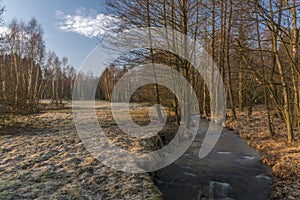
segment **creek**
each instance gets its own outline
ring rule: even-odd
[[[273,178],[269,168],[268,168],[260,162],[260,154],[255,150],[247,145],[245,141],[239,137],[236,133],[228,129],[224,129],[218,142],[210,154],[201,160],[198,156],[199,150],[207,130],[209,122],[205,120],[201,119],[199,129],[196,137],[193,143],[187,151],[179,159],[169,166],[158,171],[156,177],[155,182],[162,193],[165,200],[173,200],[224,199],[222,200],[239,199],[260,200],[269,199],[271,191]]]

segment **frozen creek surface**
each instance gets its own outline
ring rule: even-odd
[[[156,184],[162,193],[164,199],[168,200],[219,199],[239,199],[260,200],[269,199],[273,178],[269,169],[260,162],[260,156],[258,152],[247,145],[248,144],[232,131],[225,128],[217,144],[209,155],[203,159],[199,159],[198,154],[208,126],[209,122],[201,120],[198,134],[193,143],[183,156],[171,165],[157,172]]]

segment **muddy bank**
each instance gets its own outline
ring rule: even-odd
[[[142,174],[130,174],[122,172],[117,172],[107,167],[97,160],[93,158],[83,145],[77,134],[73,121],[71,110],[66,110],[62,111],[55,111],[37,115],[33,115],[16,119],[10,128],[0,128],[0,199],[131,199],[161,199],[161,194],[154,184],[150,175],[146,173]],[[100,121],[106,121],[106,126],[107,132],[114,140],[120,146],[133,151],[153,151],[157,146],[155,139],[147,144],[142,144],[138,141],[133,143],[130,138],[126,138],[126,135],[117,135],[116,126],[113,122],[109,120],[111,117],[106,109],[101,108],[97,112]]]
[[[270,199],[300,199],[300,130],[295,129],[295,143],[288,143],[287,138],[285,125],[278,119],[274,119],[276,136],[270,137],[268,132],[267,113],[264,107],[258,106],[254,108],[253,115],[249,120],[246,112],[238,111],[238,120],[233,121],[229,117],[226,122],[226,126],[231,128],[238,132],[240,136],[247,141],[248,145],[260,151],[262,156],[261,162],[271,167],[273,175],[276,177],[273,183],[273,189]]]

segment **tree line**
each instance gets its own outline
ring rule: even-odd
[[[76,72],[74,68],[68,64],[68,59],[66,58],[61,59],[52,51],[46,53],[43,29],[36,19],[32,18],[28,23],[22,21],[12,20],[8,27],[8,31],[1,34],[0,41],[0,109],[1,113],[21,113],[23,114],[36,112],[40,101],[40,99],[50,99],[58,105],[61,104],[63,99],[71,99],[74,80],[76,76]],[[2,13],[4,12],[4,8],[2,8]]]

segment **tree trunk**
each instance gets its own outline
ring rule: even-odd
[[[291,115],[290,102],[288,88],[286,78],[283,69],[282,62],[281,62],[278,50],[277,41],[278,35],[276,30],[275,27],[274,21],[272,21],[271,24],[271,28],[272,46],[272,50],[275,55],[277,68],[278,68],[278,74],[279,72],[282,87],[283,99],[284,106],[283,107],[283,113],[286,124],[288,137],[288,141],[291,142],[294,140],[294,136],[292,126],[292,120]],[[273,20],[274,18],[273,9],[272,2],[273,1],[269,0],[270,11],[270,15]],[[283,9],[279,8],[279,21],[281,21],[280,19],[282,15],[282,10]],[[280,0],[280,6],[284,5],[283,4],[282,0]]]
[[[164,121],[160,106],[161,103],[160,98],[159,90],[157,81],[157,77],[154,64],[155,66],[154,54],[152,46],[152,39],[151,24],[150,9],[150,5],[149,0],[146,0],[147,12],[147,16],[148,32],[149,30],[148,34],[150,45],[150,55],[152,63],[152,69],[155,83],[156,101],[157,106],[156,106],[158,117],[160,122],[162,122]]]

